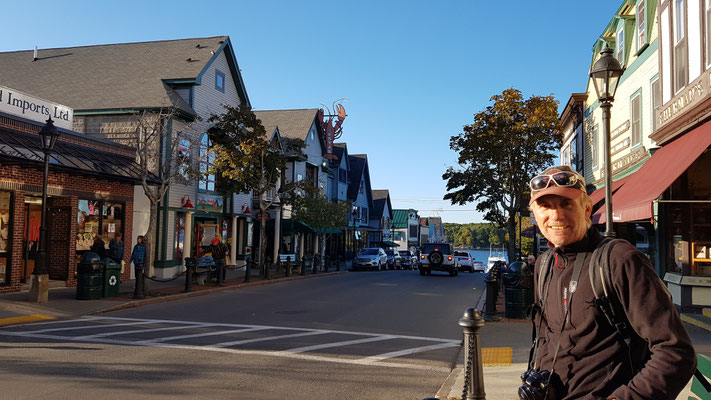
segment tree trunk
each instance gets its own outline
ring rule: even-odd
[[[156,235],[156,231],[158,208],[155,202],[151,201],[149,208],[149,222],[147,231],[144,237],[144,241],[146,249],[146,255],[144,268],[144,274],[150,277],[154,276],[154,266]],[[144,296],[148,296],[149,290],[149,280],[145,279],[143,281],[143,291]],[[139,280],[139,277],[135,278]]]
[[[508,237],[508,243],[507,248],[509,264],[513,262],[518,260],[516,253],[516,214],[510,214],[506,225],[507,229]]]
[[[265,257],[266,247],[266,220],[264,217],[268,210],[260,209],[260,214],[263,216],[260,220],[260,227],[259,250],[259,254],[260,273],[263,277],[266,267],[267,269]]]

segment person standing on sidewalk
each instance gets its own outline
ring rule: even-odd
[[[228,250],[225,244],[221,241],[219,236],[215,236],[211,241],[210,250],[212,257],[215,262],[216,266],[217,280],[217,286],[223,286],[226,272],[226,258]]]
[[[114,261],[120,264],[122,263],[124,256],[124,243],[122,239],[122,234],[119,232],[117,232],[114,238],[110,240],[109,245],[109,257]]]
[[[135,281],[136,279],[134,298],[142,298],[143,294],[142,293],[143,287],[142,283],[144,267],[145,266],[146,248],[143,242],[144,237],[140,234],[137,238],[137,242],[134,247],[132,253],[129,263],[133,262],[134,265]]]
[[[631,331],[628,341],[609,323],[597,305],[589,274],[591,254],[604,238],[591,225],[592,203],[587,194],[584,178],[568,166],[559,166],[545,170],[530,181],[531,197],[529,205],[544,236],[548,239],[550,256],[537,258],[534,276],[534,287],[543,289],[540,294],[536,289],[537,312],[532,319],[537,333],[528,368],[550,372],[549,383],[556,392],[554,399],[675,399],[691,377],[697,364],[694,348],[667,291],[647,257],[626,241],[612,246],[609,264],[612,284]],[[542,259],[551,260],[542,265]]]

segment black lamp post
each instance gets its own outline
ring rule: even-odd
[[[46,212],[47,206],[48,170],[50,157],[56,142],[60,134],[57,130],[52,119],[50,117],[39,133],[44,157],[44,163],[41,211],[41,222],[39,232],[39,246],[34,268],[32,274],[32,283],[30,293],[31,301],[44,302],[48,300],[48,274],[46,244]]]
[[[351,242],[352,252],[351,256],[355,258],[356,248],[355,238],[356,234],[356,218],[358,213],[358,209],[357,207],[353,207],[352,213],[352,217],[353,233]]]
[[[604,49],[600,52],[600,57],[593,66],[590,73],[602,111],[603,129],[603,140],[605,171],[605,195],[606,227],[604,235],[608,237],[614,237],[615,233],[613,229],[612,212],[612,197],[611,186],[612,184],[610,136],[610,110],[619,81],[624,71],[619,62],[612,54],[612,49],[606,44]]]

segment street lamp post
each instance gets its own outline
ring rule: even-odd
[[[611,188],[612,182],[610,136],[610,110],[619,81],[624,71],[619,62],[612,54],[612,51],[607,44],[600,54],[600,57],[593,66],[590,73],[600,104],[602,110],[603,130],[603,140],[605,170],[605,197],[606,227],[604,235],[608,237],[614,237],[612,210],[612,192]]]
[[[351,257],[355,257],[356,247],[355,239],[356,233],[356,219],[358,211],[357,207],[353,207],[352,213],[352,217],[353,233],[351,240],[351,251],[352,249]]]
[[[48,285],[49,281],[47,263],[46,240],[46,219],[49,160],[55,144],[60,134],[54,125],[53,121],[50,117],[39,133],[44,157],[44,163],[41,210],[41,217],[39,233],[39,246],[35,263],[31,278],[30,296],[29,300],[35,302],[44,302],[48,301]]]

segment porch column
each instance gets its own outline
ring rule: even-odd
[[[300,260],[303,258],[304,254],[304,239],[305,235],[306,234],[302,233],[300,234],[299,235],[299,258]]]
[[[279,248],[281,244],[281,234],[280,230],[281,220],[281,208],[279,207],[275,209],[274,232],[274,238],[273,255],[272,259],[276,264],[279,260]]]
[[[238,216],[234,215],[232,217],[231,241],[230,250],[230,255],[231,265],[237,265],[237,254],[238,232],[237,228],[238,222]],[[241,237],[241,233],[239,236]]]
[[[191,257],[191,248],[193,227],[192,226],[192,219],[194,212],[188,210],[186,213],[184,230],[183,249],[183,268],[185,268],[185,258]]]

